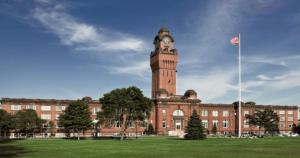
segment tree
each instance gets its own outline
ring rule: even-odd
[[[185,136],[186,139],[204,139],[206,138],[205,131],[204,133],[205,128],[203,126],[202,122],[197,113],[194,109],[192,114],[193,115],[191,115],[189,120],[188,125],[185,131],[187,134]]]
[[[218,133],[217,132],[217,124],[214,123],[213,125],[212,132],[214,134]]]
[[[50,137],[54,137],[55,135],[55,125],[53,121],[49,121],[50,135]]]
[[[152,123],[148,124],[147,130],[144,132],[148,135],[150,135],[155,134],[154,128],[152,124],[150,124]]]
[[[300,124],[296,125],[297,124],[293,124],[292,128],[292,132],[295,133],[300,134]]]
[[[88,129],[91,125],[92,121],[90,116],[91,114],[89,110],[88,106],[85,102],[81,100],[77,100],[77,101],[70,103],[70,104],[66,109],[64,113],[60,115],[59,120],[59,125],[65,128],[66,131],[70,131],[74,133],[77,133],[77,139],[80,140],[80,133],[83,132]]]
[[[107,117],[106,119],[105,117],[105,113],[104,115],[103,111],[99,111],[98,113],[97,111],[97,118],[98,122],[95,124],[96,136],[98,135],[98,132],[100,132],[102,127],[111,127],[111,121],[108,121]]]
[[[258,126],[259,130],[259,132],[260,134],[261,128],[264,128],[264,133],[270,132],[269,133],[273,134],[279,131],[278,124],[279,120],[279,116],[270,108],[266,108],[268,109],[260,110],[256,110],[256,112],[252,115],[247,115],[246,118],[249,119],[249,124],[252,125]]]
[[[0,109],[0,140],[2,137],[2,132],[5,139],[6,135],[7,137],[7,133],[9,133],[9,132],[13,127],[13,119],[12,115],[11,115],[7,112],[4,110]]]
[[[23,134],[25,134],[26,137],[30,136],[28,135],[30,134],[34,135],[34,133],[38,133],[41,131],[42,127],[42,124],[46,121],[41,119],[40,119],[37,114],[35,110],[29,109],[25,109],[27,110],[22,110],[17,112],[15,115],[15,126],[16,132]]]
[[[149,117],[151,110],[152,107],[151,100],[144,96],[142,92],[139,88],[135,87],[127,87],[129,88],[124,88],[112,90],[111,92],[107,93],[101,98],[100,97],[100,102],[102,106],[101,118],[97,118],[100,120],[100,119],[104,119],[105,122],[109,124],[116,121],[120,123],[121,130],[120,131],[121,140],[123,140],[125,135],[126,129],[127,129],[129,124],[133,122],[140,121],[142,121]]]

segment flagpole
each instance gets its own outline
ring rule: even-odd
[[[241,135],[241,116],[242,118],[241,111],[241,104],[242,98],[241,93],[242,89],[241,84],[241,36],[239,32],[239,47],[238,62],[239,78],[239,96],[238,94],[239,100],[239,106],[238,108],[239,112],[238,110],[239,114],[239,118],[238,122],[239,126],[238,136],[240,139]]]

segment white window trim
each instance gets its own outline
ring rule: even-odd
[[[51,111],[51,106],[49,105],[42,105],[41,107],[41,111]],[[47,108],[46,109],[46,107],[47,107]]]
[[[17,111],[15,110],[21,110],[22,108],[22,106],[20,105],[11,105],[11,110]]]
[[[208,128],[208,120],[202,120],[202,125],[203,123],[204,128]]]
[[[31,109],[36,110],[36,105],[26,105],[26,109]]]
[[[41,114],[41,119],[47,120],[51,120],[51,114]]]
[[[167,128],[167,125],[166,120],[163,120],[162,123],[162,128]]]
[[[208,115],[208,111],[206,110],[202,110],[201,112],[201,116],[207,117]]]
[[[212,111],[212,116],[214,117],[218,117],[218,111]]]
[[[226,110],[224,111],[223,112],[223,117],[228,117],[229,116],[229,112],[230,111]]]
[[[223,120],[223,128],[229,128],[229,120]],[[226,127],[224,126],[226,123],[227,126]]]

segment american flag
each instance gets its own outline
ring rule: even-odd
[[[235,36],[236,37],[233,37],[230,41],[232,45],[239,45],[239,37]]]

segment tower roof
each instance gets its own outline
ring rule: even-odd
[[[158,32],[158,33],[167,32],[169,33],[169,29],[165,27],[161,27]]]

